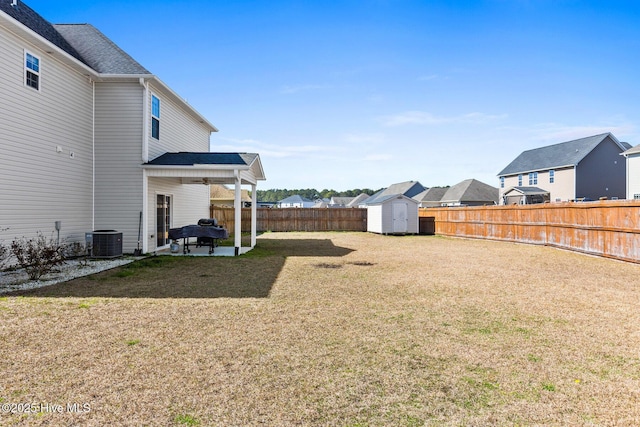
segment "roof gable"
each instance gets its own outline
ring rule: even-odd
[[[625,150],[625,145],[621,144],[610,132],[592,136],[529,150],[523,152],[498,174],[498,176],[510,175],[518,173],[523,173],[540,170],[571,166],[575,166],[601,143],[608,138],[620,147],[621,152]]]
[[[491,201],[497,203],[499,196],[499,189],[474,179],[467,179],[449,188],[443,196],[441,200],[443,202],[487,202]]]

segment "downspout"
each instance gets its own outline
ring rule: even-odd
[[[139,80],[140,85],[143,87],[143,123],[142,146],[141,144],[142,152],[142,159],[143,163],[148,163],[148,126],[149,128],[148,114],[149,105],[148,98],[148,84],[145,79],[141,77]]]
[[[95,124],[96,116],[95,112],[96,108],[95,103],[95,82],[91,77],[89,80],[92,85],[92,191],[92,203],[91,226],[91,230],[95,230],[95,208],[96,200],[95,202],[96,194],[96,180],[95,139]]]
[[[235,169],[234,171],[235,181],[234,211],[235,216],[234,225],[234,236],[235,256],[239,256],[241,249],[241,219],[242,215],[241,198],[241,179],[239,170]]]
[[[148,83],[142,76],[139,80],[140,85],[143,87],[143,110],[141,150],[142,163],[148,163],[148,144],[149,122],[148,118],[149,114],[148,90]],[[148,238],[149,234],[148,229],[148,180],[147,171],[143,168],[142,175],[142,230],[141,234],[142,246],[142,253],[148,253]]]

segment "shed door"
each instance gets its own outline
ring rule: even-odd
[[[408,208],[407,203],[392,203],[393,225],[393,233],[406,233],[408,230],[408,216],[407,218]]]

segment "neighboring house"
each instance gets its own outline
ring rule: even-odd
[[[361,202],[369,198],[371,196],[365,193],[362,193],[352,199],[346,206],[348,208],[357,208]]]
[[[354,197],[347,197],[333,196],[328,203],[328,206],[333,207],[345,207],[350,203],[353,201]]]
[[[447,189],[440,201],[440,206],[473,206],[494,205],[498,203],[499,191],[498,189],[475,179],[467,179]]]
[[[61,224],[60,237],[68,241],[84,242],[86,232],[97,230],[116,230],[123,233],[123,252],[132,252],[139,245],[144,253],[169,246],[168,229],[195,223],[198,219],[209,215],[209,193],[207,183],[233,184],[238,191],[241,185],[251,185],[253,195],[258,181],[265,179],[258,154],[234,153],[209,153],[209,136],[218,129],[172,90],[90,24],[52,25],[21,1],[0,0],[0,50],[3,56],[0,71],[0,139],[4,152],[0,160],[0,192],[3,202],[0,225],[0,240],[9,241],[17,236],[33,237],[39,232],[49,236],[58,220]],[[240,209],[236,213],[236,248],[240,247]],[[252,219],[252,246],[255,245],[255,225]]]
[[[634,200],[640,200],[640,144],[634,147],[629,149],[622,153],[626,159],[627,176],[626,177],[627,199]]]
[[[299,195],[293,195],[279,201],[278,206],[282,208],[309,208],[313,207],[316,203],[315,201],[305,198]]]
[[[343,197],[335,196],[331,198],[328,207],[339,208],[357,208],[360,203],[371,196],[365,193],[362,193],[355,197]]]
[[[620,142],[610,132],[588,137],[526,151],[522,153],[498,174],[500,182],[500,203],[505,204],[504,196],[511,188],[519,188],[522,192],[525,187],[535,187],[549,193],[549,197],[552,202],[568,201],[583,198],[596,200],[602,197],[613,198],[626,198],[626,165],[619,155],[632,147],[628,143]]]
[[[418,204],[417,200],[401,194],[382,196],[367,205],[367,231],[382,234],[418,234],[419,230],[418,208]]]
[[[426,188],[416,181],[407,181],[405,182],[397,183],[381,190],[358,203],[360,207],[365,207],[370,204],[374,203],[381,198],[394,195],[402,195],[411,198],[424,191]]]
[[[234,207],[235,199],[235,193],[233,189],[231,189],[224,185],[220,184],[209,185],[210,199],[210,204],[214,206],[225,207]],[[252,200],[247,190],[242,189],[241,192],[241,201],[243,206],[250,206]]]
[[[419,208],[437,207],[441,206],[441,202],[442,198],[446,192],[450,187],[432,187],[412,197],[419,202]]]

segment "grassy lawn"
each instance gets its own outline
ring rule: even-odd
[[[261,236],[253,253],[237,258],[151,258],[90,277],[0,299],[0,425],[300,426],[461,426],[572,425],[587,426],[640,425],[640,266],[537,246],[425,236],[392,237],[361,233],[268,233]],[[34,413],[7,413],[25,402]]]

